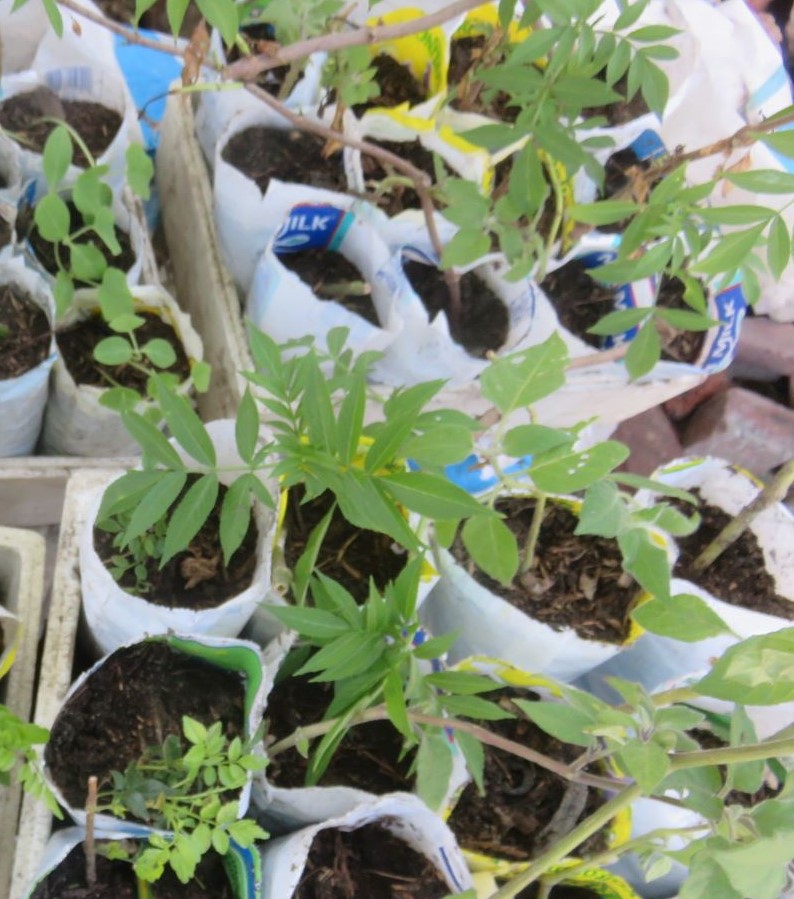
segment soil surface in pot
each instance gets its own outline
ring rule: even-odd
[[[330,764],[319,781],[320,787],[341,786],[353,787],[380,795],[392,791],[410,791],[414,782],[409,775],[411,758],[401,758],[404,740],[389,721],[377,721],[358,725],[350,729],[335,752]],[[284,738],[299,728],[321,721],[333,698],[333,685],[328,683],[312,683],[308,676],[292,676],[277,682],[267,699],[268,744]],[[266,770],[269,783],[286,788],[301,787],[305,785],[308,762],[296,749],[290,749],[273,757]]]
[[[378,824],[368,824],[349,832],[333,829],[321,830],[314,838],[300,883],[293,895],[293,899],[393,899],[443,899],[450,894],[450,889],[429,860]]]
[[[740,805],[747,808],[751,808],[765,800],[774,798],[780,794],[783,785],[767,770],[767,777],[756,792],[749,793],[734,789],[730,790],[723,799],[726,805],[731,804]],[[731,745],[709,730],[696,728],[688,732],[689,736],[696,740],[704,750],[725,748]],[[727,774],[727,766],[720,765],[719,770],[724,782]]]
[[[266,191],[271,179],[303,184],[334,191],[345,191],[347,186],[341,153],[337,152],[325,159],[323,153],[326,143],[323,139],[296,129],[288,130],[252,126],[232,136],[221,151],[223,160],[236,168],[255,183],[263,195]]]
[[[0,249],[1,249],[11,243],[13,235],[13,229],[11,223],[0,215]],[[0,189],[4,186],[0,183]]]
[[[583,262],[575,259],[547,275],[540,285],[554,307],[561,325],[593,347],[600,348],[604,339],[587,331],[609,313],[615,311],[616,294],[614,290],[597,282],[589,273]]]
[[[548,503],[546,508],[535,554],[535,563],[529,571],[516,577],[511,586],[506,587],[476,569],[469,560],[459,535],[453,545],[453,554],[478,582],[531,617],[557,630],[572,628],[580,637],[618,644],[624,643],[630,629],[630,614],[640,589],[633,580],[623,587],[622,559],[616,540],[590,535],[573,535],[579,519],[562,505]],[[496,509],[505,515],[505,523],[517,537],[519,548],[526,545],[535,507],[534,499],[510,498],[496,501]]]
[[[0,380],[15,378],[34,368],[46,359],[49,352],[51,329],[47,315],[22,288],[13,284],[0,285]]]
[[[407,177],[390,165],[384,163],[376,157],[362,153],[362,166],[368,189],[377,205],[382,208],[390,217],[406,209],[417,209],[421,207],[421,200],[413,187],[405,185],[394,185],[378,193],[378,184],[388,177]],[[434,184],[436,180],[434,154],[428,150],[417,139],[410,141],[371,140],[370,142],[402,158],[430,176]],[[442,161],[442,167],[447,172],[451,171]]]
[[[563,884],[559,884],[554,886],[547,895],[548,899],[599,899],[599,894],[588,888]],[[540,887],[539,883],[534,883],[516,895],[516,899],[538,899]]]
[[[86,883],[84,850],[81,843],[73,849],[63,861],[32,893],[31,899],[138,899],[139,895],[131,864],[123,860],[110,860],[98,853],[96,857],[97,883],[90,888]],[[194,878],[187,884],[180,883],[169,867],[158,880],[154,892],[156,899],[234,899],[234,895],[224,868],[221,857],[212,852],[203,857],[197,868]],[[129,841],[130,852],[136,851],[137,845]]]
[[[487,102],[482,95],[488,91],[483,82],[477,79],[472,69],[480,65],[484,55],[489,52],[488,39],[484,34],[453,39],[450,46],[450,64],[448,74],[448,81],[451,96],[450,107],[460,111],[474,111],[507,122],[515,122],[521,106],[511,105],[509,95],[503,91],[498,91]],[[493,60],[494,66],[504,59],[501,53],[498,58]]]
[[[508,194],[511,173],[515,156],[511,155],[499,162],[494,168],[494,177],[492,197],[497,200]],[[550,189],[543,204],[543,209],[535,229],[545,241],[551,232],[556,216],[556,203],[553,191]],[[530,222],[526,215],[522,215],[516,222],[516,227],[524,229],[529,228]],[[548,186],[548,177],[544,168],[544,177]],[[493,250],[499,249],[494,243]],[[557,237],[561,236],[559,231]]]
[[[224,564],[220,536],[220,510],[228,488],[221,484],[215,507],[186,550],[177,554],[161,568],[158,558],[148,556],[145,562],[148,591],[136,591],[136,575],[130,570],[118,581],[123,588],[155,604],[172,608],[188,608],[199,610],[217,607],[227,600],[241,593],[251,585],[255,568],[259,534],[254,515],[250,517],[248,529],[241,545],[231,558],[228,565]],[[114,534],[94,528],[94,543],[97,553],[106,565],[120,552],[112,546]],[[190,475],[182,494],[196,481],[198,475]]]
[[[390,55],[382,53],[375,56],[369,66],[377,71],[373,82],[380,88],[380,94],[364,103],[352,106],[355,115],[360,116],[369,109],[377,107],[392,108],[407,102],[411,106],[417,105],[427,99],[428,93],[426,86],[419,83],[414,77],[407,66],[400,63]]]
[[[693,562],[733,518],[715,506],[704,502],[697,489],[689,491],[699,498],[698,511],[702,517],[700,527],[692,535],[676,538],[680,553],[674,572],[675,576],[693,581],[716,597],[730,604],[781,617],[788,620],[794,620],[794,603],[776,592],[774,580],[767,570],[763,554],[755,535],[749,529],[704,572],[693,569]],[[692,505],[669,500],[689,516],[692,512]]]
[[[97,775],[100,793],[107,786],[112,770],[122,771],[148,747],[159,746],[168,735],[182,735],[182,717],[188,715],[207,726],[222,721],[224,735],[230,739],[244,734],[244,685],[239,675],[173,649],[161,641],[146,641],[116,650],[63,706],[54,723],[45,750],[45,761],[68,803],[76,808],[84,808],[88,777]]]
[[[427,309],[431,322],[441,311],[446,315],[452,338],[473,356],[484,359],[489,351],[496,352],[503,346],[507,338],[509,328],[508,311],[505,305],[484,281],[473,272],[461,275],[459,280],[461,299],[462,320],[459,327],[455,327],[450,316],[450,293],[442,271],[434,266],[410,259],[403,259],[403,269],[411,285]]]
[[[278,48],[279,44],[274,39],[273,26],[268,23],[248,25],[241,28],[239,34],[246,44],[250,55],[266,54]],[[290,68],[288,64],[261,73],[256,79],[254,83],[271,95],[278,97]],[[238,60],[243,56],[238,46],[234,45],[228,52],[227,59],[229,64]],[[302,79],[304,73],[300,72],[295,83]]]
[[[116,334],[99,314],[94,314],[66,328],[56,331],[56,338],[60,354],[75,383],[105,388],[118,385],[135,390],[142,395],[146,395],[147,373],[132,364],[111,366],[100,363],[94,358],[94,349],[103,340]],[[153,313],[136,311],[136,315],[145,319],[145,324],[135,331],[136,339],[141,346],[153,339],[164,339],[173,347],[177,361],[166,371],[176,374],[182,382],[190,376],[190,366],[184,349],[173,327]]]
[[[657,318],[655,326],[659,329],[662,342],[662,359],[679,362],[693,364],[701,353],[705,338],[705,331],[687,331],[674,328]],[[673,309],[693,310],[684,300],[684,284],[680,279],[671,277],[665,275],[662,279],[657,295],[656,306]]]
[[[383,590],[388,582],[395,580],[407,563],[407,555],[394,551],[392,538],[384,534],[356,527],[346,520],[337,507],[334,512],[321,547],[314,569],[340,583],[361,604],[368,598],[370,577],[379,590]],[[303,486],[290,487],[284,524],[285,538],[285,562],[292,571],[305,549],[310,535],[326,514],[334,501],[333,493],[327,492],[307,502],[301,502],[304,495]]]
[[[571,831],[577,824],[605,803],[605,797],[581,784],[574,784],[547,770],[503,750],[485,745],[484,796],[480,796],[474,783],[466,785],[447,822],[462,847],[470,851],[513,861],[521,861],[533,858]],[[504,688],[488,696],[518,717],[480,723],[498,735],[566,763],[571,762],[581,754],[581,748],[555,740],[526,718],[510,700],[517,698],[533,701],[538,698],[534,693],[512,688]],[[600,830],[577,848],[577,856],[585,857],[606,848],[606,835]]]
[[[44,239],[34,224],[32,207],[21,211],[17,221],[18,233],[27,239],[38,262],[52,275],[57,275],[59,268],[55,254],[55,245]],[[113,255],[96,233],[90,230],[76,239],[76,243],[83,245],[93,245],[102,253],[108,264],[128,273],[135,263],[136,259],[129,234],[115,225],[115,235],[121,249],[119,255]],[[67,202],[70,218],[70,234],[83,227],[82,217],[72,202]],[[92,287],[87,282],[75,280],[75,287]]]
[[[9,133],[23,147],[40,153],[57,123],[50,121],[40,121],[44,117],[63,120],[78,133],[95,159],[105,152],[118,132],[122,119],[118,112],[98,103],[90,101],[62,99],[48,88],[42,86],[30,91],[12,96],[0,103],[0,127]],[[89,163],[81,147],[73,145],[73,162],[80,167],[87,167]]]
[[[371,296],[371,285],[365,281],[362,272],[340,253],[319,248],[312,248],[295,252],[279,254],[279,261],[283,266],[297,275],[306,283],[318,299],[334,302],[365,319],[377,327],[381,327]]]
[[[639,89],[629,101],[625,99],[627,93],[627,79],[624,75],[613,85],[613,89],[621,95],[624,99],[603,106],[591,107],[583,109],[581,114],[585,118],[597,116],[602,116],[606,117],[608,125],[613,126],[621,125],[647,114],[650,110]],[[605,77],[605,72],[602,72],[599,77]]]

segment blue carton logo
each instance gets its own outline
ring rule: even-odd
[[[301,204],[292,208],[287,219],[277,233],[274,243],[274,249],[277,254],[293,252],[310,248],[327,249],[333,251],[337,250],[354,220],[353,213],[326,204]]]

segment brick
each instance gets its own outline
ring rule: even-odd
[[[754,370],[779,375],[794,375],[794,324],[777,322],[761,316],[751,316],[743,322],[735,358],[735,365],[739,371]]]
[[[684,429],[682,440],[687,453],[715,455],[741,465],[763,478],[771,469],[794,457],[794,410],[751,391],[737,387],[733,387],[709,399],[697,409]]]
[[[669,418],[677,422],[686,418],[702,403],[719,392],[728,388],[730,384],[730,378],[726,372],[719,372],[708,377],[699,385],[663,403],[664,410]]]
[[[682,448],[675,430],[660,405],[622,422],[613,434],[613,439],[621,441],[629,447],[631,454],[621,468],[631,473],[647,476],[660,465],[681,455]]]

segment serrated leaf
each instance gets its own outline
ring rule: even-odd
[[[462,538],[467,551],[475,563],[488,575],[503,584],[509,585],[518,570],[519,556],[516,538],[507,525],[496,516],[483,516],[466,520],[462,530]]]
[[[620,532],[627,513],[627,509],[621,499],[617,487],[609,481],[599,481],[589,487],[585,495],[579,515],[579,520],[575,530],[575,534],[590,534],[613,538]]]
[[[214,508],[219,493],[219,483],[216,475],[212,473],[202,476],[192,484],[171,514],[165,538],[160,564],[160,569],[176,554],[187,549],[191,541],[202,527]]]
[[[730,629],[714,611],[699,597],[689,594],[678,594],[667,598],[654,600],[643,604],[632,611],[632,618],[646,630],[659,635],[687,642],[696,642],[707,638],[731,633]]]
[[[618,754],[619,763],[638,784],[646,794],[650,794],[657,785],[665,778],[670,768],[670,760],[664,749],[656,743],[650,742],[632,741],[623,748]]]
[[[561,703],[542,701],[530,701],[516,699],[512,700],[522,711],[526,716],[545,732],[561,741],[579,746],[590,747],[596,744],[596,738],[584,732],[586,728],[593,726],[595,720],[591,715]]]
[[[481,227],[476,229],[459,229],[444,248],[441,263],[443,268],[462,267],[467,266],[489,253],[491,248],[491,241],[489,235]]]

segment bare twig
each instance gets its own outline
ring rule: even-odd
[[[335,32],[296,42],[281,48],[274,54],[262,54],[239,59],[224,69],[224,77],[245,82],[253,81],[263,72],[292,62],[320,51],[332,52],[351,47],[378,43],[418,33],[440,25],[461,14],[487,4],[485,0],[458,0],[431,14],[391,25],[380,25],[366,26],[346,32]]]
[[[88,790],[85,809],[86,815],[84,850],[86,879],[88,887],[93,887],[96,883],[97,876],[96,871],[96,851],[94,834],[97,803],[97,776],[89,776],[88,781]]]

